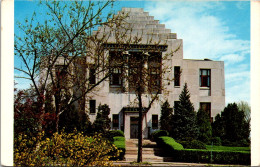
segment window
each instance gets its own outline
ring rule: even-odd
[[[115,52],[113,51],[109,53],[110,72],[111,73],[110,78],[110,85],[121,86],[122,84],[122,71],[124,63],[123,58],[123,56],[121,52]]]
[[[115,68],[111,69],[110,84],[111,85],[122,85],[122,81],[121,77],[122,73],[122,69],[120,68]]]
[[[181,71],[180,70],[180,66],[175,66],[174,69],[174,86],[180,86],[180,77]]]
[[[148,62],[149,78],[150,79],[149,84],[149,88],[148,88],[151,92],[161,90],[161,63],[162,59],[161,57],[161,53],[149,53]]]
[[[200,83],[200,87],[210,87],[210,76],[211,70],[209,69],[200,69],[200,78],[199,79]]]
[[[56,65],[55,67],[55,71],[57,79],[57,85],[61,87],[59,88],[65,88],[67,80],[67,69],[65,65]]]
[[[89,108],[91,114],[92,112],[92,114],[96,112],[96,100],[90,100],[89,103]]]
[[[180,102],[181,101],[174,101],[174,113],[175,115],[175,111],[178,106],[179,106]]]
[[[140,64],[144,61],[143,56],[141,52],[129,52],[128,63],[128,72],[129,80],[128,78],[130,91],[136,91],[136,89],[139,85],[138,84],[140,81],[140,75],[139,69],[141,65],[143,68],[143,64]],[[143,88],[142,86],[142,90],[143,92]]]
[[[158,115],[152,115],[152,129],[158,129]]]
[[[211,122],[213,121],[213,118],[211,116],[211,103],[206,102],[202,102],[201,104],[200,102],[200,109],[206,111],[206,113],[207,113],[209,117]]]
[[[94,69],[93,67],[89,69],[89,83],[92,84],[96,84],[96,79],[95,72],[96,74],[95,67]]]
[[[113,114],[112,118],[113,120],[113,128],[119,128],[119,115],[117,114]]]

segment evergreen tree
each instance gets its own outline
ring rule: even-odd
[[[170,108],[170,105],[167,100],[166,100],[161,107],[161,112],[160,123],[161,127],[160,128],[161,130],[165,130],[169,132],[170,132],[171,126],[171,124],[170,119],[172,118],[172,114],[173,110],[174,109]]]
[[[95,131],[98,132],[104,132],[110,129],[111,125],[110,127],[111,119],[108,117],[110,113],[110,109],[108,105],[106,104],[103,105],[99,105],[97,115],[95,120],[93,124],[94,128]]]
[[[249,145],[250,124],[245,118],[245,113],[240,111],[236,103],[231,103],[221,112],[221,116],[216,117],[216,119],[213,125],[213,129],[214,135],[220,137],[224,145],[239,146]]]
[[[199,140],[202,142],[207,143],[205,144],[210,144],[210,140],[212,136],[212,130],[209,116],[205,111],[200,109],[197,113],[197,123],[199,132],[198,139]]]
[[[193,105],[190,100],[190,94],[187,87],[187,83],[185,83],[184,87],[179,97],[179,104],[176,108],[175,106],[175,111],[173,116],[172,123],[173,127],[171,131],[171,136],[172,134],[173,138],[180,140],[185,140],[188,138],[190,138],[197,139],[198,135],[198,130],[196,122],[196,113],[195,113]]]
[[[223,120],[220,114],[217,114],[215,118],[215,120],[212,125],[212,133],[213,137],[221,137],[219,138],[223,139],[225,132]]]

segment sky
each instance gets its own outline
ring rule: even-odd
[[[127,7],[144,8],[144,12],[149,12],[149,15],[160,21],[160,24],[165,24],[166,29],[171,29],[171,33],[177,33],[177,38],[182,39],[184,48],[183,53],[184,59],[202,59],[207,58],[218,61],[224,61],[225,65],[225,80],[226,104],[243,100],[250,104],[250,1],[176,1],[165,1],[116,1],[114,8],[115,13],[123,7]],[[39,10],[36,1],[19,1],[15,0],[15,22],[18,21],[23,22],[26,17],[30,17],[34,11],[44,11],[44,9]],[[21,79],[15,79],[17,84],[16,87],[20,89],[29,87],[29,82]],[[19,66],[20,64],[19,60],[15,58],[15,66]],[[15,75],[22,76],[22,73],[15,71]],[[20,33],[15,24],[15,33]]]

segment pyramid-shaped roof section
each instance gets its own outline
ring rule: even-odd
[[[122,8],[122,10],[117,13],[114,17],[121,16],[125,16],[127,17],[123,20],[124,24],[130,26],[128,27],[129,31],[131,29],[130,33],[127,34],[133,36],[139,35],[140,37],[141,33],[144,39],[149,39],[151,38],[156,41],[160,40],[161,41],[166,41],[170,39],[177,39],[177,34],[175,33],[171,33],[171,29],[166,29],[164,24],[160,24],[159,21],[154,19],[154,16],[150,16],[148,12],[143,12],[145,11],[141,8]],[[113,37],[113,33],[111,33],[111,29],[104,26],[103,27],[99,27],[99,32],[108,33],[109,31]],[[116,29],[116,24],[112,27]],[[117,29],[116,31],[121,31]]]

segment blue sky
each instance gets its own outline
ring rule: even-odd
[[[226,104],[232,102],[237,102],[241,100],[246,101],[250,103],[250,1],[210,1],[206,2],[198,1],[118,1],[115,5],[115,13],[123,7],[135,7],[142,8],[152,16],[163,24],[174,33],[177,33],[178,38],[183,39],[184,51],[184,59],[201,59],[208,58],[214,60],[220,60],[225,61],[225,74],[226,96]],[[15,1],[15,22],[19,20],[21,22],[27,17],[31,16],[34,10],[39,11],[36,1]],[[18,84],[17,88],[25,88],[29,85],[27,81],[15,79]],[[15,66],[20,64],[18,59],[15,59]],[[23,75],[20,73],[15,71],[15,75]],[[15,33],[19,33],[15,27]]]

